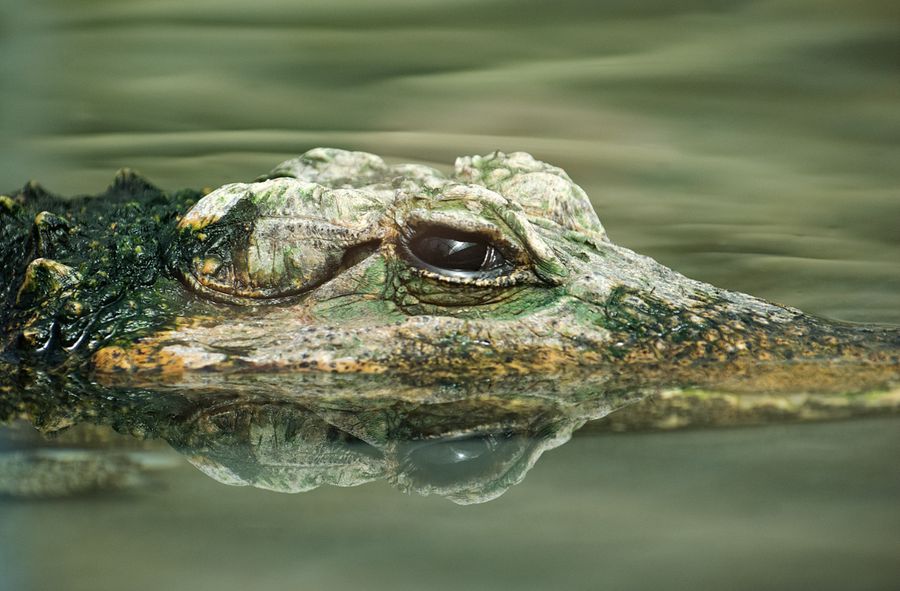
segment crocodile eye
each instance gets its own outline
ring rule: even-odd
[[[413,263],[428,270],[445,275],[460,277],[494,277],[512,270],[512,265],[488,236],[476,233],[467,233],[444,227],[428,227],[414,232],[406,244],[406,249]]]

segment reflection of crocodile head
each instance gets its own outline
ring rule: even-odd
[[[328,405],[308,405],[282,399],[273,400],[214,397],[200,401],[186,417],[166,427],[166,438],[198,468],[221,483],[258,487],[283,492],[304,492],[322,485],[352,486],[384,478],[402,490],[441,495],[463,505],[491,500],[522,480],[544,450],[563,444],[587,418],[571,415],[572,411],[538,398],[485,398],[421,405],[395,400],[358,402],[342,409],[333,399]]]
[[[67,398],[59,399],[27,391],[5,399],[18,410],[0,416],[28,416],[39,430],[59,435],[43,444],[36,434],[15,449],[20,455],[0,454],[0,492],[48,496],[99,486],[98,475],[112,486],[135,481],[131,449],[153,449],[153,440],[165,440],[205,474],[225,484],[246,485],[282,492],[304,492],[324,485],[353,486],[374,480],[386,480],[403,491],[440,495],[460,504],[483,502],[497,497],[522,480],[543,452],[566,442],[577,427],[638,399],[628,394],[570,400],[554,384],[522,378],[421,386],[398,382],[393,377],[356,374],[307,375],[296,395],[271,390],[268,394],[231,394],[220,391],[187,393],[138,389],[98,392],[76,381],[66,383]],[[92,442],[87,448],[77,434],[89,434]],[[65,489],[57,482],[62,474],[68,475]],[[53,452],[53,464],[33,460],[45,458]],[[122,435],[135,434],[138,442]],[[586,384],[585,394],[594,390]]]
[[[299,374],[286,390],[259,383],[256,394],[231,394],[216,386],[209,391],[178,392],[165,389],[97,389],[74,378],[56,389],[47,384],[0,397],[0,419],[24,416],[42,431],[55,434],[51,442],[43,442],[34,434],[3,451],[3,432],[0,428],[0,495],[55,496],[105,488],[135,486],[147,481],[141,473],[162,463],[134,450],[159,450],[153,440],[165,440],[204,473],[225,484],[246,485],[282,492],[303,492],[323,485],[350,486],[385,479],[400,490],[442,496],[462,505],[489,501],[521,481],[544,451],[565,443],[586,421],[611,416],[610,428],[678,427],[687,424],[730,424],[757,420],[842,417],[896,409],[896,396],[849,398],[843,396],[789,397],[716,395],[700,391],[669,391],[677,395],[641,400],[642,391],[605,390],[603,378],[589,377],[576,382],[520,376],[419,385],[387,375],[349,374]]]
[[[226,185],[200,198],[190,191],[167,196],[131,175],[122,174],[103,200],[59,201],[31,185],[18,195],[2,199],[5,357],[21,364],[86,368],[107,386],[165,381],[172,386],[254,391],[266,380],[285,386],[298,374],[323,372],[388,374],[451,380],[467,375],[605,375],[613,388],[659,384],[795,391],[799,389],[866,390],[897,380],[898,331],[826,323],[791,309],[687,279],[655,262],[611,243],[583,191],[561,170],[520,153],[461,158],[449,177],[422,165],[389,165],[369,154],[319,149],[284,163],[258,182]]]

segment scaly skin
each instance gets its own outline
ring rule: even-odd
[[[284,163],[255,183],[225,185],[203,197],[193,191],[167,195],[126,172],[101,199],[56,200],[33,185],[3,202],[3,339],[5,359],[18,364],[90,373],[106,386],[161,381],[175,385],[227,376],[231,383],[256,373],[357,372],[449,379],[472,375],[602,374],[616,387],[663,385],[754,391],[866,391],[897,381],[900,334],[896,328],[861,327],[823,321],[796,310],[691,280],[651,260],[611,243],[583,191],[561,170],[520,153],[460,158],[450,177],[422,165],[389,166],[371,154],[318,149]],[[410,254],[410,239],[433,228],[476,236],[495,246],[505,260],[503,268],[474,276],[461,276],[424,265]]]
[[[519,480],[544,448],[561,443],[578,426],[653,394],[656,402],[617,413],[614,428],[750,422],[771,417],[826,418],[898,410],[899,329],[826,322],[790,308],[697,282],[610,242],[585,193],[561,170],[520,153],[459,158],[451,176],[421,165],[390,166],[371,154],[318,148],[283,164],[255,182],[227,185],[214,191],[165,193],[125,170],[103,196],[61,199],[32,184],[0,200],[0,376],[0,419],[26,418],[46,432],[87,420],[144,436],[165,438],[219,480],[298,491],[325,482],[351,484],[380,476],[424,492],[440,492],[461,503],[487,500]],[[424,441],[487,429],[519,432],[509,424],[549,444],[518,452],[517,460],[485,481],[414,483],[397,441]],[[377,449],[378,461],[341,449],[342,471],[321,473],[298,460],[289,475],[258,466],[286,467],[284,453],[257,437],[263,424],[279,442],[290,424],[300,458],[322,455],[323,420]],[[443,267],[421,253],[422,236],[451,236],[492,248],[495,263],[475,272]],[[245,466],[247,444],[252,448],[252,478],[240,471]],[[460,425],[463,416],[478,424]]]

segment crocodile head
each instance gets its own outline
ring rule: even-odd
[[[107,235],[97,237],[91,200],[65,204],[63,212],[39,212],[20,256],[27,262],[10,291],[5,340],[7,353],[20,359],[62,351],[77,357],[100,383],[164,382],[179,387],[256,387],[277,374],[282,385],[299,376],[327,373],[386,374],[432,380],[457,380],[464,376],[600,376],[610,391],[659,384],[761,390],[865,390],[898,379],[898,330],[827,323],[790,308],[694,281],[610,241],[586,194],[560,169],[521,153],[460,157],[449,176],[424,165],[389,165],[372,154],[317,148],[283,164],[255,182],[226,185],[204,195],[166,196],[128,175],[114,186],[118,209],[98,222]],[[11,212],[27,200],[7,198],[4,207]],[[97,243],[100,251],[84,253]]]

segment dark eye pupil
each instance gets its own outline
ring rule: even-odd
[[[474,272],[482,269],[492,248],[488,243],[466,241],[448,237],[438,236],[425,236],[414,240],[410,246],[414,254],[424,262],[435,267],[456,271],[469,271]]]
[[[471,278],[485,278],[498,277],[511,271],[515,266],[504,255],[490,236],[475,232],[466,232],[443,226],[411,227],[401,245],[401,251],[411,263],[421,268],[450,277]]]

